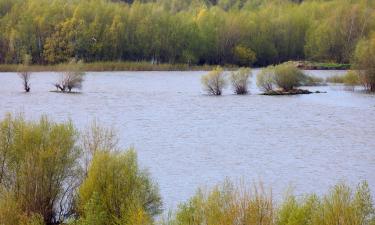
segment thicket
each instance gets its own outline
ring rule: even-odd
[[[375,221],[373,204],[369,188],[366,182],[360,183],[354,191],[345,184],[338,184],[331,188],[329,192],[321,197],[314,194],[297,197],[292,194],[288,194],[280,204],[276,203],[271,191],[264,188],[262,184],[254,185],[249,187],[242,184],[236,185],[229,181],[227,181],[222,184],[208,190],[201,189],[188,201],[180,205],[176,213],[169,218],[164,220],[163,225],[240,225],[244,224],[249,225],[289,225],[293,224],[300,225],[332,225],[336,224],[347,225],[372,225]]]
[[[162,203],[157,184],[151,178],[150,174],[138,165],[135,150],[120,151],[117,145],[118,138],[112,129],[103,128],[95,122],[82,132],[78,132],[71,122],[56,123],[43,116],[36,122],[27,121],[21,116],[8,115],[0,123],[0,224],[9,225],[44,225],[61,224],[84,225],[149,225],[153,224],[174,225],[260,225],[288,225],[292,224],[321,225],[375,225],[375,217],[372,197],[367,183],[363,182],[354,190],[343,184],[335,185],[329,193],[320,197],[314,194],[298,197],[290,194],[280,203],[275,202],[271,189],[265,189],[262,184],[248,186],[241,183],[237,185],[227,180],[222,184],[209,189],[200,189],[188,202],[180,204],[176,211],[167,218],[160,221],[154,218],[162,212]]]
[[[71,122],[55,123],[44,117],[35,122],[26,121],[22,116],[15,116],[7,115],[0,123],[0,224],[9,225],[27,224],[31,225],[42,224],[60,224],[73,219],[74,224],[135,224],[149,224],[153,222],[154,216],[160,214],[162,204],[157,185],[152,180],[147,172],[138,166],[136,155],[133,150],[119,151],[115,148],[116,140],[111,130],[104,129],[95,124],[83,133],[82,138]]]
[[[23,55],[29,54],[33,64],[55,64],[69,61],[72,57],[86,62],[103,61],[144,61],[156,63],[213,64],[236,64],[241,66],[278,64],[285,61],[307,59],[326,62],[349,63],[360,40],[369,38],[371,31],[375,31],[375,2],[368,0],[335,0],[329,1],[307,0],[303,1],[279,0],[214,0],[153,0],[129,1],[89,0],[0,0],[0,63],[21,63]]]

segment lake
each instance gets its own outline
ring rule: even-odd
[[[63,94],[48,92],[55,89],[52,84],[60,77],[57,73],[33,73],[31,81],[31,94],[22,93],[22,83],[15,73],[0,73],[0,117],[3,118],[6,112],[23,113],[27,119],[37,119],[44,114],[57,121],[71,119],[78,128],[82,129],[96,119],[106,126],[114,126],[120,136],[120,145],[125,149],[132,145],[136,148],[141,165],[149,169],[154,179],[158,182],[166,209],[176,207],[179,202],[184,201],[194,194],[198,186],[211,186],[228,178],[250,182],[262,180],[266,187],[272,187],[274,194],[279,200],[290,186],[296,194],[313,192],[322,193],[338,182],[343,181],[353,186],[366,179],[375,195],[375,96],[358,91],[347,91],[341,85],[313,87],[307,87],[311,90],[327,91],[327,93],[295,96],[260,96],[255,84],[255,75],[251,87],[251,95],[241,96],[233,95],[229,86],[221,97],[206,96],[200,84],[200,76],[208,72],[107,72],[87,73],[82,94]],[[323,77],[344,73],[344,71],[307,71],[308,73]],[[256,75],[260,70],[253,70]]]

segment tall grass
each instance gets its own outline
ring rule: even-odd
[[[165,63],[161,64],[153,64],[149,62],[144,61],[126,62],[128,61],[108,62],[96,62],[84,63],[81,68],[85,71],[140,71],[196,71],[200,70],[207,71],[211,70],[216,66],[206,65],[199,65],[177,64],[169,64]],[[69,66],[68,62],[63,64],[49,65],[31,65],[27,68],[32,72],[51,71],[65,71]],[[16,72],[19,66],[18,64],[0,64],[0,72]],[[235,66],[228,65],[229,69]]]

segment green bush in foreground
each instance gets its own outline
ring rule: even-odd
[[[79,189],[78,207],[81,218],[81,224],[127,224],[132,225],[139,224],[150,224],[152,221],[152,217],[161,213],[161,208],[162,204],[157,185],[152,182],[147,172],[139,169],[135,152],[131,150],[123,153],[97,152],[94,157],[88,171],[88,175]]]
[[[61,224],[68,220],[75,224],[130,224],[134,225],[149,224],[153,223],[153,217],[161,212],[161,201],[157,186],[151,179],[148,173],[138,167],[136,155],[133,150],[121,153],[116,151],[116,140],[111,130],[100,128],[95,122],[83,135],[83,141],[80,143],[79,134],[71,122],[55,123],[44,117],[35,122],[26,121],[22,116],[15,116],[7,115],[0,123],[0,224],[9,225],[25,224],[29,225],[46,224]]]
[[[360,183],[354,192],[347,186],[343,184],[334,185],[329,193],[321,197],[314,194],[309,195],[299,198],[293,195],[289,195],[283,200],[279,206],[274,202],[271,191],[265,191],[262,185],[256,185],[251,188],[242,185],[236,186],[227,181],[220,185],[208,191],[199,190],[188,202],[180,205],[174,216],[163,223],[173,225],[243,225],[311,225],[372,225],[375,223],[374,210],[369,188],[366,182]]]
[[[47,224],[54,223],[62,219],[63,216],[70,211],[72,204],[72,195],[80,170],[78,162],[81,152],[76,144],[78,135],[71,122],[63,123],[54,123],[43,116],[38,122],[29,122],[24,120],[22,116],[14,117],[7,115],[4,120],[0,122],[0,213],[0,224],[22,224],[21,221],[31,217],[40,218]],[[10,216],[15,223],[7,222]]]

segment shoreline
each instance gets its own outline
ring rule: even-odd
[[[177,64],[170,64],[166,63],[156,64],[152,64],[148,62],[142,61],[137,62],[137,61],[125,61],[121,62],[98,62],[84,63],[82,70],[89,72],[102,72],[125,71],[209,71],[218,66],[219,65],[199,65]],[[348,64],[321,63],[304,61],[292,61],[299,69],[306,70],[345,70],[350,69],[350,65]],[[62,64],[50,65],[39,65],[37,64],[29,66],[29,72],[56,72],[63,71],[67,69],[69,65],[66,63]],[[18,64],[0,64],[0,72],[18,72],[20,65]],[[234,70],[239,68],[241,66],[233,65],[224,65],[225,70]],[[261,68],[263,67],[254,67],[254,69]]]

